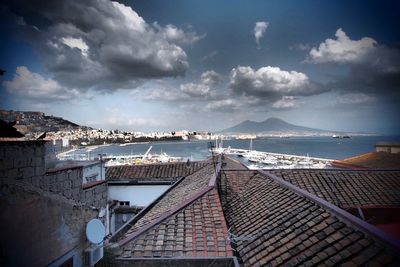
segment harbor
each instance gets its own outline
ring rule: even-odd
[[[235,156],[250,169],[322,169],[331,167],[331,163],[335,159],[330,159],[315,157],[296,155],[279,153],[275,153],[262,151],[253,150],[253,143],[251,139],[250,141],[249,150],[237,148],[233,148],[229,146],[225,148],[223,146],[223,139],[219,143],[216,139],[215,146],[210,149],[213,153],[218,154],[224,154],[228,155]]]

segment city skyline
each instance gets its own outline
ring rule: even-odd
[[[38,1],[8,1],[1,5],[2,22],[0,28],[4,40],[1,45],[1,67],[7,72],[1,77],[0,108],[5,109],[40,111],[67,119],[76,123],[97,128],[143,131],[184,129],[217,131],[233,126],[245,120],[262,121],[270,117],[277,117],[293,124],[328,130],[400,134],[399,117],[400,56],[399,47],[400,29],[396,28],[397,17],[400,13],[400,5],[394,1],[359,1],[348,3],[344,1],[254,1],[250,4],[243,1],[126,1],[116,2],[102,1],[64,1],[45,3]]]

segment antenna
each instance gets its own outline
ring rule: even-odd
[[[213,166],[214,166],[214,170],[216,173],[216,165],[214,155],[214,147],[212,142],[210,142],[212,141],[208,142],[208,147],[211,152],[212,156]]]
[[[102,222],[98,219],[94,219],[90,220],[86,227],[86,236],[90,243],[95,244],[99,244],[104,240],[105,234],[105,228]]]

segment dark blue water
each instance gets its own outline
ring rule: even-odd
[[[373,151],[375,150],[374,145],[379,141],[400,141],[400,136],[356,136],[349,139],[335,139],[331,137],[302,137],[280,138],[270,138],[253,140],[253,150],[299,155],[308,155],[311,157],[317,157],[333,159],[342,159]],[[119,155],[142,154],[152,145],[151,153],[156,153],[165,152],[172,156],[178,156],[184,158],[191,158],[194,160],[201,160],[211,155],[208,149],[208,141],[179,141],[177,142],[161,142],[141,144],[132,144],[124,146],[113,145],[97,148],[89,153],[94,156],[100,153],[110,155]],[[224,147],[230,146],[236,148],[248,149],[250,140],[224,140]]]

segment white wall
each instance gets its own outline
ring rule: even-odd
[[[108,196],[109,200],[130,201],[130,205],[143,206],[147,206],[158,197],[167,190],[171,186],[167,185],[117,185],[119,186],[113,185],[108,185]]]
[[[101,171],[101,165],[99,161],[99,163],[94,165],[84,166],[83,171],[83,182],[84,184],[88,182],[86,178],[86,177],[90,177],[94,175],[96,175],[95,181],[105,180],[105,169],[103,164],[102,168],[103,168]],[[103,177],[100,177],[100,173],[101,175]]]

